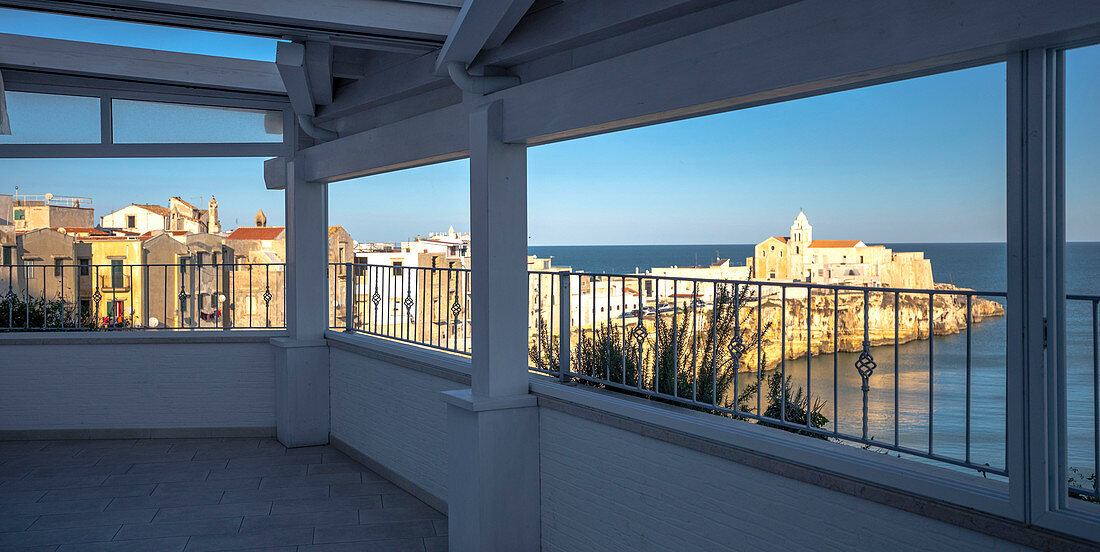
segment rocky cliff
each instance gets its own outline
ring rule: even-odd
[[[766,368],[778,364],[784,351],[788,360],[805,357],[807,350],[807,311],[810,316],[811,351],[813,355],[834,353],[834,332],[837,349],[842,352],[857,352],[862,349],[864,337],[864,294],[860,292],[839,292],[835,309],[833,292],[817,291],[812,295],[808,312],[806,298],[786,298],[786,351],[781,344],[784,317],[779,297],[765,297],[759,306]],[[928,294],[897,293],[895,310],[895,292],[873,288],[867,294],[867,332],[871,345],[892,345],[896,338],[899,343],[928,338],[929,328],[934,335],[948,335],[960,333],[967,328],[967,295],[939,294],[934,296],[930,323]],[[974,296],[971,306],[972,322],[978,324],[987,318],[1004,316],[1004,307],[995,301]],[[752,332],[756,330],[757,305],[749,304],[742,309],[743,327]],[[752,371],[757,367],[756,349],[750,349],[743,358],[742,369]],[[942,291],[970,291],[953,285],[936,283],[934,289]]]

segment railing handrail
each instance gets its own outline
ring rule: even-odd
[[[858,286],[837,284],[825,284],[810,282],[767,281],[675,276],[651,274],[597,273],[562,269],[564,270],[527,270],[528,274],[559,275],[636,279],[655,279],[671,281],[710,283],[773,287],[791,287],[795,288],[852,291],[861,293],[865,291],[925,295],[930,294],[993,297],[1007,297],[1007,291],[995,291],[973,290],[964,288],[948,289],[932,289]],[[450,267],[426,267],[407,265],[401,266],[369,263],[337,262],[330,262],[329,265],[338,265],[373,268],[435,270],[471,272],[470,268]],[[1068,296],[1075,299],[1086,297]]]
[[[566,270],[561,271],[529,270],[529,274],[562,275],[603,278],[654,279],[673,281],[745,285],[754,287],[758,286],[769,287],[785,287],[863,292],[868,291],[875,293],[883,292],[890,293],[913,294],[927,295],[931,293],[950,295],[962,295],[1007,297],[1007,291],[992,291],[972,290],[964,288],[950,289],[931,289],[857,286],[837,284],[825,284],[810,282],[766,281],[659,275],[646,273],[645,274],[597,273]]]
[[[471,272],[471,269],[462,267],[426,267],[411,265],[394,265],[366,263],[340,262],[333,261],[328,263],[330,266],[349,267],[357,267],[405,270],[433,270],[446,271]]]
[[[56,264],[43,262],[31,265],[21,264],[0,265],[0,268],[5,267],[17,268],[21,267],[32,266],[35,268],[51,268],[56,267],[71,268],[75,267],[80,268],[107,268],[128,267],[198,267],[200,263],[189,263],[185,264],[173,263],[125,263],[120,265],[106,264],[94,264],[64,263]],[[212,266],[287,266],[285,262],[274,263],[270,262],[264,263],[242,262],[202,262],[201,266],[205,267]]]

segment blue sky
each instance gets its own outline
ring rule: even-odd
[[[858,238],[870,242],[1003,241],[1005,233],[1005,65],[995,65],[538,147],[529,149],[529,233],[531,245],[586,244],[745,243],[770,235],[785,235],[793,216],[803,207],[821,238]],[[263,208],[272,224],[282,224],[282,195],[263,188],[260,159],[203,159],[193,160],[0,160],[5,187],[18,185],[23,192],[94,196],[98,215],[129,203],[165,203],[174,194],[196,203],[217,195],[225,225],[250,224],[256,209]],[[469,228],[467,162],[459,161],[334,184],[330,188],[330,222],[345,225],[359,241],[395,241],[453,226],[461,230]],[[1100,221],[1091,215],[1100,198],[1100,103],[1100,46],[1068,54],[1067,142],[1068,234],[1071,240],[1100,240]],[[45,15],[0,9],[0,31],[261,60],[273,59],[274,41],[231,35]]]

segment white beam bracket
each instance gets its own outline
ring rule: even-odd
[[[318,127],[314,123],[316,92],[324,92],[316,90],[307,69],[306,59],[307,51],[306,46],[300,43],[278,43],[276,57],[276,64],[299,124],[303,131],[310,136],[321,141],[331,141],[338,137],[336,132]]]
[[[474,76],[469,74],[465,63],[458,61],[452,61],[447,64],[447,71],[453,82],[466,93],[478,95],[486,95],[519,85],[521,81],[519,77],[510,75],[496,76]]]

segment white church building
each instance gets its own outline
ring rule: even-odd
[[[813,239],[813,228],[802,210],[793,221],[788,237],[772,236],[756,245],[753,257],[746,258],[746,265],[752,268],[754,279],[763,280],[793,281],[878,287],[932,288],[931,261],[921,252],[894,252],[883,245],[869,245],[861,240],[829,240]]]

